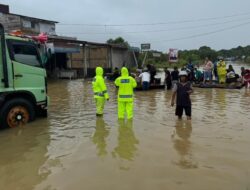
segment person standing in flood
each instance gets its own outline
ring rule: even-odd
[[[203,81],[205,84],[208,79],[209,83],[212,83],[212,76],[213,64],[208,57],[205,58],[204,69],[203,67],[204,73],[204,81]]]
[[[172,83],[171,74],[169,70],[167,69],[169,68],[166,68],[164,69],[165,73],[165,85],[167,90],[170,90],[172,87]]]
[[[126,114],[127,114],[127,119],[131,119],[133,118],[133,114],[134,88],[136,88],[137,84],[137,83],[133,77],[129,76],[128,69],[125,67],[123,67],[121,71],[121,76],[119,77],[115,80],[115,85],[119,88],[118,93],[118,119],[124,119]]]
[[[156,67],[154,65],[150,64],[149,64],[146,66],[150,74],[150,84],[154,84],[155,82],[155,77],[157,73]]]
[[[178,67],[175,66],[173,71],[171,73],[172,87],[178,82],[179,78],[179,74]]]
[[[148,70],[143,70],[143,71],[139,76],[140,80],[141,78],[142,85],[142,89],[145,91],[149,90],[150,84],[150,72],[149,74]]]
[[[222,84],[226,82],[226,74],[227,76],[226,64],[224,60],[222,59],[220,59],[219,63],[217,65],[217,69],[219,81],[220,84]]]
[[[190,94],[194,93],[193,92],[192,86],[190,82],[188,82],[188,76],[186,72],[187,71],[181,71],[179,75],[180,79],[180,82],[177,82],[173,88],[172,100],[171,101],[171,106],[174,106],[176,100],[176,117],[177,115],[179,119],[182,119],[183,111],[184,110],[187,117],[187,120],[191,120],[191,103]],[[176,97],[177,95],[177,99]]]
[[[96,116],[102,116],[106,100],[109,100],[109,93],[108,95],[107,89],[103,76],[103,68],[99,67],[97,67],[96,70],[96,75],[93,80],[92,85],[93,90],[94,94],[94,98],[96,103]]]

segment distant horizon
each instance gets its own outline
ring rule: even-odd
[[[218,49],[218,50],[213,48],[209,46],[206,47],[209,47],[213,50],[218,51],[216,52],[223,50],[229,50],[238,48],[240,46],[244,48],[248,46],[250,46],[250,45],[243,46],[239,45],[239,46],[226,49]],[[189,51],[194,50],[199,50],[200,47],[196,49],[181,49],[175,48],[179,50],[177,51],[187,51],[185,50]],[[157,51],[164,52],[159,50],[153,49],[149,51]],[[202,47],[205,45],[201,46]]]

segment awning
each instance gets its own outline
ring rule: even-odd
[[[57,53],[80,53],[80,47],[54,47],[54,52]]]

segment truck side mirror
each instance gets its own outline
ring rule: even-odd
[[[42,62],[43,66],[47,66],[45,65],[49,62],[48,61],[52,56],[52,52],[50,48],[46,47],[47,46],[43,44],[43,46],[41,43],[39,49]]]

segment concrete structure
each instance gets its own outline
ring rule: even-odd
[[[26,33],[31,35],[34,34],[39,34],[43,32],[48,34],[50,35],[54,35],[56,34],[56,30],[55,25],[57,22],[43,19],[40,19],[32,17],[26,16],[10,13],[9,8],[9,6],[7,5],[0,4],[0,23],[2,23],[5,28],[6,32],[9,32],[15,30],[20,30]]]
[[[60,73],[64,72],[63,76],[65,76],[65,73],[68,72],[69,78],[93,77],[95,73],[95,69],[98,65],[104,68],[105,72],[111,72],[116,67],[121,68],[122,66],[126,66],[129,68],[137,66],[137,61],[139,54],[139,50],[132,49],[125,47],[117,45],[113,45],[102,43],[96,43],[92,42],[82,41],[72,38],[68,38],[57,36],[49,36],[49,43],[53,44],[53,55],[47,68],[49,75],[53,76],[57,76],[61,77]]]
[[[112,44],[90,42],[78,40],[74,37],[56,36],[56,24],[58,22],[10,13],[8,5],[4,5],[0,4],[0,21],[4,26],[7,33],[14,30],[20,30],[24,33],[28,35],[37,35],[43,32],[48,34],[48,44],[52,53],[52,56],[48,62],[46,66],[47,71],[49,77],[68,78],[93,77],[95,73],[95,69],[98,65],[104,68],[105,72],[111,72],[115,67],[120,68],[123,66],[132,67],[136,67],[139,54],[139,50],[118,45]]]

